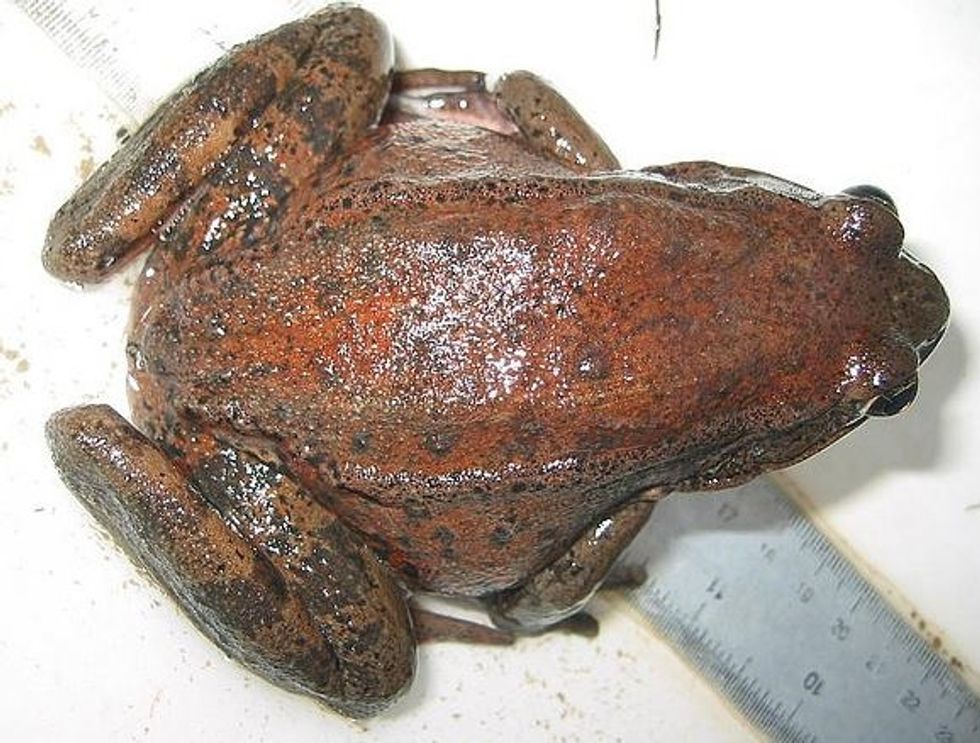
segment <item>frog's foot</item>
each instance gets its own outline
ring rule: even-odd
[[[447,641],[486,645],[511,645],[515,640],[515,634],[510,631],[431,611],[412,602],[411,611],[416,640],[420,643]]]
[[[263,220],[297,184],[378,120],[386,97],[393,54],[387,33],[380,21],[361,9],[339,5],[279,28],[236,48],[161,105],[109,162],[101,166],[57,213],[49,228],[42,259],[48,271],[62,279],[79,282],[98,282],[147,247],[155,235],[164,241],[173,237],[211,251],[240,224]],[[196,195],[187,206],[177,209],[184,200]]]
[[[548,566],[522,584],[493,596],[486,601],[491,618],[497,626],[524,632],[537,632],[564,622],[577,615],[585,604],[610,576],[617,576],[613,567],[616,560],[646,522],[656,502],[662,494],[658,491],[646,491],[641,496],[587,530],[569,549]]]
[[[361,540],[284,476],[246,454],[224,446],[194,468],[191,484],[168,457],[109,407],[93,406],[64,410],[49,420],[47,434],[57,467],[68,486],[101,523],[169,591],[199,627],[229,654],[287,690],[310,694],[351,718],[376,714],[400,695],[410,682],[414,669],[415,649],[407,603],[400,588]]]
[[[606,144],[567,100],[540,78],[530,72],[518,71],[502,76],[489,91],[486,86],[484,73],[422,69],[396,73],[385,117],[387,121],[397,121],[406,117],[425,117],[465,123],[512,136],[520,136],[533,151],[542,156],[555,160],[577,172],[588,173],[619,170],[619,163]]]

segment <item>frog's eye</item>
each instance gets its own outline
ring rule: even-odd
[[[867,416],[882,417],[892,416],[901,412],[909,406],[916,396],[918,385],[914,378],[910,383],[897,390],[881,394],[871,403],[866,412]]]
[[[894,201],[890,195],[885,191],[877,186],[866,184],[861,184],[844,189],[842,193],[861,198],[865,198],[872,199],[881,203],[885,206],[897,216],[898,211]]]

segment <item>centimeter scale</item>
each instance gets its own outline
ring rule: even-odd
[[[649,578],[644,585],[627,593],[627,601],[754,726],[774,740],[807,743],[819,741],[933,741],[940,743],[980,740],[980,701],[928,641],[924,640],[813,524],[773,478],[761,478],[738,489],[715,494],[678,494],[657,505],[657,516],[632,548],[645,556]]]
[[[670,497],[658,506],[656,519],[641,535],[633,550],[642,551],[650,576],[644,585],[626,593],[627,601],[653,630],[672,645],[722,696],[760,732],[776,741],[933,741],[943,743],[980,740],[980,701],[946,662],[814,526],[773,479],[761,479],[736,490],[712,495]],[[92,73],[104,91],[134,122],[145,118],[162,91],[151,91],[136,74],[137,66],[124,64],[126,38],[107,9],[81,0],[13,0],[78,66]],[[197,42],[228,48],[219,32],[199,29]],[[322,2],[291,3],[293,15],[314,11]],[[659,15],[654,9],[651,26],[659,35]]]

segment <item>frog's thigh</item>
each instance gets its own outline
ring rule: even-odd
[[[376,120],[385,96],[391,60],[390,41],[382,24],[365,11],[348,6],[337,6],[276,29],[236,48],[165,101],[126,143],[82,185],[51,221],[42,258],[48,271],[62,279],[84,283],[100,281],[150,244],[149,235],[215,168],[234,143],[253,139],[250,164],[261,168],[264,143],[257,140],[284,134],[266,126],[271,103],[292,92],[294,98],[304,95],[310,111],[304,112],[307,119],[314,118],[311,90],[306,87],[311,68],[330,76],[336,85],[348,84],[350,109],[333,114],[340,120],[324,131],[342,130],[354,136]],[[324,63],[324,49],[334,49],[332,65]],[[367,79],[363,81],[343,71],[354,68]],[[298,159],[306,164],[316,159],[303,156]]]
[[[493,92],[498,107],[514,123],[531,146],[541,154],[554,159],[571,168],[584,173],[618,170],[621,166],[606,144],[566,99],[536,75],[526,71],[516,71],[501,77],[494,87]]]
[[[614,562],[646,522],[660,494],[655,491],[648,491],[589,529],[563,554],[551,564],[518,587],[504,591],[490,598],[488,604],[491,617],[498,626],[528,630],[537,630],[558,623],[579,611],[597,590],[613,566]]]
[[[310,523],[309,499],[287,480],[280,479],[277,493],[262,492],[268,500],[280,500],[290,519],[265,523],[265,542],[246,541],[250,524],[237,524],[233,530],[164,454],[108,406],[88,406],[61,411],[49,420],[47,433],[56,464],[65,482],[107,530],[163,584],[201,629],[228,653],[283,688],[312,695],[350,717],[364,717],[379,712],[408,686],[414,669],[414,647],[406,601],[371,552],[335,518],[318,510],[315,526]]]

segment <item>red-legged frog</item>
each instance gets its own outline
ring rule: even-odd
[[[128,349],[133,424],[103,405],[59,411],[47,426],[55,462],[68,486],[222,648],[277,684],[315,696],[348,716],[373,715],[399,696],[412,678],[417,638],[467,628],[411,609],[412,591],[479,598],[503,632],[541,630],[578,613],[665,492],[725,487],[805,458],[870,417],[896,413],[914,397],[918,367],[944,331],[949,305],[939,281],[906,252],[895,206],[884,192],[866,186],[829,197],[763,173],[702,162],[624,171],[602,141],[559,94],[529,72],[512,73],[488,89],[481,74],[421,70],[393,74],[391,44],[382,24],[362,9],[337,5],[239,46],[171,98],[56,214],[43,257],[49,272],[71,282],[99,282],[142,251],[149,252],[135,291]]]

